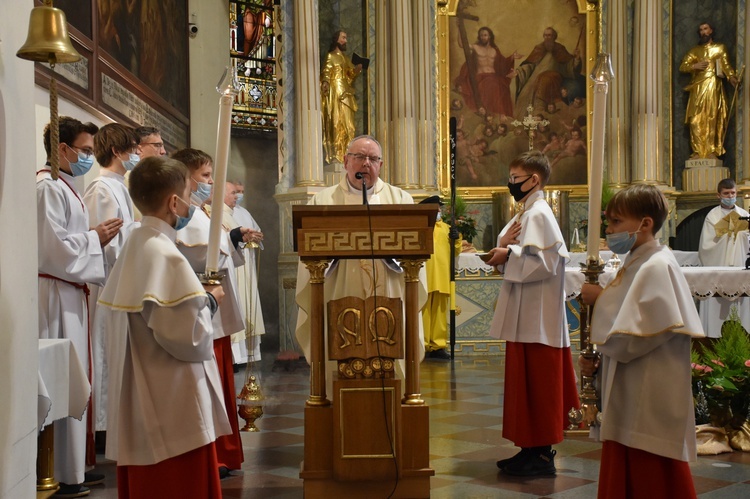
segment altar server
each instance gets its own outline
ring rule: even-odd
[[[717,196],[721,203],[711,210],[705,218],[700,239],[699,256],[703,266],[726,266],[741,269],[745,267],[745,262],[749,258],[750,234],[747,221],[739,220],[739,217],[748,217],[748,212],[736,205],[737,190],[735,182],[728,178],[720,181],[717,187]],[[721,327],[728,318],[732,307],[736,307],[742,323],[746,329],[750,329],[750,298],[742,297],[732,300],[721,297],[715,297],[700,301],[700,314],[704,330],[708,337],[717,338],[721,336]]]
[[[497,246],[490,251],[489,265],[496,266],[504,275],[490,332],[490,336],[506,340],[505,390],[503,406],[503,436],[522,449],[514,457],[497,461],[497,466],[507,474],[519,476],[551,475],[556,473],[552,445],[563,441],[563,431],[568,425],[567,411],[579,407],[578,396],[565,312],[564,269],[569,256],[559,227],[551,209],[545,200],[543,189],[549,179],[550,167],[547,158],[540,151],[530,151],[512,160],[509,169],[509,192],[522,206],[521,211],[512,218],[499,234]]]
[[[100,168],[99,176],[89,184],[83,196],[83,200],[89,212],[90,225],[96,225],[108,219],[118,218],[124,222],[120,232],[103,248],[106,255],[106,275],[110,272],[128,236],[139,225],[135,221],[135,211],[125,181],[125,174],[134,168],[140,159],[136,152],[139,138],[131,127],[112,122],[102,127],[94,137],[94,153]],[[90,317],[92,357],[94,364],[92,385],[95,431],[106,431],[106,364],[104,352],[104,328],[100,314],[97,314],[97,302],[102,286],[93,285],[89,298],[89,313]]]
[[[214,349],[224,392],[224,399],[233,433],[218,439],[216,443],[217,454],[222,477],[227,476],[230,470],[240,469],[244,458],[239,430],[230,335],[244,330],[244,310],[239,301],[236,277],[236,268],[244,263],[244,258],[238,246],[245,238],[249,238],[249,230],[241,227],[228,232],[222,232],[218,267],[227,271],[222,283],[226,297],[213,319],[214,336]],[[185,164],[190,171],[191,204],[195,206],[195,214],[187,225],[178,231],[176,241],[178,249],[187,258],[194,272],[205,272],[208,249],[210,223],[209,210],[205,203],[211,199],[213,182],[212,175],[213,167],[212,158],[204,151],[188,148],[173,153],[172,157]],[[221,200],[216,200],[218,207],[222,206]]]
[[[221,286],[202,286],[188,262],[175,246],[176,230],[188,223],[195,208],[190,204],[189,172],[181,162],[165,157],[151,157],[138,164],[130,176],[130,191],[135,204],[144,216],[140,227],[134,230],[123,247],[109,279],[100,296],[99,304],[107,311],[108,337],[106,346],[109,366],[108,431],[106,457],[117,462],[118,498],[137,499],[148,497],[218,498],[222,496],[215,445],[217,437],[231,433],[224,404],[221,382],[213,351],[211,316],[224,296]]]
[[[91,123],[83,123],[71,117],[61,116],[59,120],[59,148],[52,152],[49,124],[44,131],[44,144],[47,155],[47,164],[36,173],[38,260],[39,338],[70,338],[79,359],[91,378],[87,301],[88,288],[86,283],[102,284],[105,278],[105,255],[102,248],[117,234],[123,224],[120,218],[111,218],[91,228],[88,211],[76,187],[76,177],[82,177],[93,165],[94,136],[99,129]],[[61,492],[73,498],[90,493],[84,482],[100,484],[102,476],[86,476],[87,420],[92,415],[88,409],[80,421],[69,417],[55,422],[55,478],[61,482]],[[59,177],[55,181],[51,175],[50,157],[52,153],[59,154]],[[89,433],[88,446],[93,452],[93,433]]]
[[[696,445],[690,357],[691,339],[705,336],[687,283],[674,256],[668,247],[662,246],[655,237],[667,217],[668,203],[656,186],[634,184],[616,193],[606,208],[608,247],[617,254],[628,253],[622,268],[603,290],[599,285],[583,284],[582,295],[584,302],[594,306],[591,327],[591,340],[602,355],[599,376],[602,423],[591,432],[603,442],[598,497],[610,499],[646,497],[667,497],[696,498],[688,461],[696,460]],[[593,374],[595,366],[581,359],[582,373]]]

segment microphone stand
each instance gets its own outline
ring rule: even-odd
[[[355,174],[355,178],[363,180],[362,181],[362,195],[363,205],[368,205],[366,180],[365,180],[363,175],[360,171]]]

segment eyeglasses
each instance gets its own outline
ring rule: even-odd
[[[140,145],[149,145],[153,146],[157,149],[161,149],[164,148],[164,143],[162,142],[151,143],[147,143],[141,142]]]
[[[509,178],[509,182],[513,184],[518,183],[518,181],[524,178],[528,179],[529,178],[534,175],[532,174],[527,174],[529,175],[516,176],[512,176],[512,174]]]
[[[366,160],[369,160],[370,163],[376,163],[380,161],[382,157],[374,156],[370,156],[358,153],[347,153],[347,155],[353,157],[354,160],[358,162],[362,163]]]
[[[93,155],[94,155],[94,151],[92,149],[88,148],[82,148],[77,146],[71,145],[67,145],[71,148],[79,151],[84,154],[87,159]]]

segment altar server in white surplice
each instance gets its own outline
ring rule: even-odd
[[[249,231],[240,227],[229,232],[225,226],[221,237],[218,267],[227,273],[221,284],[226,296],[213,319],[214,337],[214,350],[224,390],[224,399],[232,429],[232,434],[219,438],[216,443],[218,460],[223,477],[231,470],[240,469],[244,458],[239,430],[230,335],[244,330],[244,310],[239,301],[236,276],[236,268],[244,263],[244,258],[238,246]],[[211,157],[203,151],[187,148],[174,153],[172,157],[186,165],[190,171],[191,203],[196,206],[195,213],[187,226],[178,231],[176,241],[178,249],[187,259],[195,272],[205,272],[207,257],[210,225],[209,210],[205,203],[211,199],[213,182],[212,177],[213,166]],[[220,200],[216,200],[220,207],[224,205]]]
[[[187,224],[196,208],[189,203],[190,189],[187,168],[178,161],[164,157],[150,157],[139,163],[130,176],[130,193],[143,216],[142,225],[130,233],[98,301],[108,325],[106,347],[109,369],[108,427],[106,457],[117,462],[118,497],[128,499],[151,497],[221,498],[221,489],[214,440],[231,432],[224,404],[221,381],[214,357],[211,316],[224,296],[221,286],[202,286],[188,262],[175,245],[176,230]]]
[[[687,283],[671,250],[654,239],[667,217],[668,204],[663,194],[653,185],[634,184],[616,193],[606,208],[608,246],[616,254],[628,254],[621,269],[603,290],[598,285],[584,284],[581,294],[585,303],[594,305],[591,328],[591,341],[602,355],[598,378],[602,413],[601,427],[591,430],[603,443],[598,498],[661,497],[696,498],[688,461],[696,461],[696,443],[690,360],[691,338],[704,337],[699,318]],[[590,375],[596,366],[580,358],[582,373]]]
[[[540,151],[529,151],[514,159],[509,166],[509,191],[516,201],[523,204],[523,210],[509,221],[498,237],[498,245],[490,251],[489,265],[496,266],[505,273],[490,331],[491,336],[506,341],[505,385],[503,405],[503,436],[521,449],[515,456],[497,461],[497,465],[504,473],[517,476],[552,475],[556,473],[553,445],[562,441],[568,424],[567,412],[579,405],[565,310],[564,275],[565,264],[569,257],[559,226],[550,207],[545,200],[543,189],[550,177],[550,164]]]
[[[736,183],[731,179],[723,179],[718,183],[717,194],[721,204],[712,209],[705,218],[700,239],[699,256],[703,266],[722,266],[737,267],[739,271],[745,267],[745,262],[749,258],[750,234],[747,221],[741,221],[737,217],[748,217],[748,212],[736,205]],[[742,297],[732,300],[720,297],[706,299],[700,302],[700,314],[704,329],[708,337],[720,338],[722,324],[728,319],[732,306],[736,307],[742,323],[746,330],[750,330],[750,298]]]
[[[132,128],[116,123],[112,123],[102,127],[94,138],[94,150],[97,161],[101,166],[99,176],[87,186],[83,199],[89,212],[90,225],[96,225],[110,218],[121,218],[124,224],[117,236],[105,246],[107,276],[112,268],[130,232],[138,225],[135,221],[133,205],[125,183],[125,173],[133,169],[140,159],[135,152],[139,138]],[[93,390],[95,431],[106,431],[106,362],[104,354],[104,338],[102,319],[97,314],[97,302],[102,286],[93,285],[89,298],[89,313],[90,317],[92,357],[94,363],[92,389]]]
[[[353,205],[362,204],[362,182],[366,182],[368,202],[372,205],[381,204],[414,204],[412,196],[405,191],[382,181],[379,177],[382,161],[382,150],[380,145],[372,136],[358,136],[350,143],[344,158],[345,176],[337,185],[326,188],[313,196],[308,205]],[[374,295],[401,299],[403,305],[405,297],[405,284],[401,267],[392,260],[375,260],[374,268],[371,259],[342,259],[332,263],[325,272],[324,302],[348,296],[367,298]],[[296,299],[299,309],[295,337],[309,362],[311,352],[311,326],[309,318],[311,307],[310,273],[300,262],[297,276]],[[418,309],[422,309],[427,300],[426,275],[423,267],[419,275]],[[420,359],[424,359],[424,334],[420,313],[419,322],[419,338],[417,344]],[[337,362],[328,360],[328,349],[324,347],[327,373],[337,370]],[[396,364],[396,372],[399,378],[404,379],[404,360],[398,360]],[[331,394],[332,378],[327,375],[327,392]],[[362,173],[363,180],[356,179],[357,173]],[[327,344],[327,325],[324,329],[326,335],[325,346]]]
[[[39,338],[66,338],[71,340],[82,365],[91,375],[87,305],[86,298],[88,291],[87,283],[102,284],[105,278],[105,256],[102,248],[116,235],[123,222],[118,218],[107,220],[92,229],[87,209],[76,187],[75,177],[82,177],[93,165],[94,134],[99,130],[92,123],[83,123],[73,118],[62,116],[59,120],[60,141],[58,150],[52,152],[49,126],[44,130],[44,143],[48,158],[47,164],[38,171],[36,177],[38,256]],[[91,415],[87,410],[80,421],[69,417],[55,422],[55,476],[66,493],[83,493],[89,490],[82,484],[85,480],[87,441],[87,420]],[[52,179],[49,160],[51,152],[59,155],[60,172],[57,180]],[[93,433],[89,432],[89,446],[93,451]]]
[[[246,227],[250,230],[248,242],[242,249],[246,264],[237,268],[237,279],[240,304],[244,307],[245,323],[245,331],[232,335],[232,351],[235,364],[260,361],[260,349],[261,335],[265,334],[265,329],[257,283],[257,272],[256,251],[262,248],[263,235],[259,227],[247,210],[237,205],[242,198],[240,189],[245,190],[241,183],[233,181],[226,183],[224,205],[224,223],[230,230],[239,227]],[[248,349],[251,345],[253,350],[248,356]]]

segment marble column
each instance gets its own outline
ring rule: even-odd
[[[746,189],[750,190],[750,165],[747,164],[750,159],[750,137],[747,133],[742,134],[743,150],[743,161],[738,161],[736,167],[736,181],[740,184],[745,184]],[[742,121],[745,127],[750,126],[750,93],[744,91],[740,100],[738,99],[737,106],[741,108]],[[750,19],[750,2],[747,2],[744,18],[745,20],[744,35],[745,43],[750,39],[750,22],[747,21]],[[750,50],[745,49],[744,62],[746,68],[750,68]],[[745,209],[749,205],[745,203]],[[744,80],[747,80],[746,74]]]
[[[390,171],[392,184],[405,189],[419,189],[417,158],[417,142],[414,89],[414,79],[415,69],[413,52],[414,48],[414,39],[412,31],[412,20],[411,3],[400,0],[391,0],[389,5],[390,71],[394,77],[390,78],[391,92],[389,101],[391,109],[392,139],[389,147],[391,164],[386,166]]]
[[[324,170],[323,166],[321,98],[319,81],[320,67],[318,40],[318,25],[317,4],[316,0],[294,0],[294,78],[296,97],[294,104],[295,126],[296,186],[324,186]]]
[[[608,38],[605,42],[604,50],[610,53],[615,77],[610,83],[610,102],[609,123],[606,130],[607,136],[607,171],[606,182],[611,185],[618,186],[624,186],[630,183],[630,158],[631,154],[630,113],[630,87],[631,78],[628,61],[628,54],[629,38],[627,30],[627,0],[610,0],[607,6],[606,21]]]
[[[661,116],[663,95],[661,89],[663,79],[662,68],[663,51],[661,41],[662,19],[661,0],[642,0],[635,3],[635,9],[633,25],[633,65],[632,90],[632,116],[631,127],[633,135],[631,181],[658,184],[671,184],[668,174],[668,166],[662,154],[663,129]]]
[[[437,94],[435,83],[435,68],[436,64],[432,41],[433,39],[435,14],[432,10],[433,0],[414,0],[412,5],[413,21],[415,69],[415,88],[416,100],[415,104],[417,143],[418,175],[420,185],[429,191],[437,189],[435,114]]]
[[[381,170],[380,178],[387,182],[391,181],[390,169],[393,164],[394,153],[391,146],[391,110],[389,105],[391,92],[390,85],[390,61],[388,56],[390,48],[389,25],[389,1],[377,1],[375,5],[375,22],[376,26],[375,47],[376,52],[375,61],[376,78],[375,109],[375,136],[382,146],[383,152],[383,162],[386,167]]]

